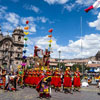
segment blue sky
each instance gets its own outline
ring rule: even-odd
[[[28,38],[29,38],[28,43],[29,45],[27,50],[28,50],[27,54],[29,55],[32,53],[33,55],[33,51],[34,45],[38,45],[40,48],[44,49],[48,47],[48,40],[47,35],[49,34],[48,31],[51,28],[53,28],[53,40],[52,47],[53,53],[50,55],[55,58],[58,57],[58,51],[61,50],[61,58],[65,58],[67,59],[74,58],[87,57],[94,56],[100,48],[100,38],[99,40],[100,33],[99,35],[100,25],[99,23],[100,19],[100,14],[99,12],[100,8],[91,10],[90,12],[86,13],[85,14],[84,9],[93,4],[95,0],[0,0],[0,24],[2,27],[2,31],[5,36],[8,33],[5,31],[9,31],[10,34],[12,34],[12,31],[19,25],[23,28],[25,25],[25,21],[28,20],[30,21],[29,26],[30,26]],[[81,40],[80,35],[81,37],[80,30],[80,19],[81,15],[83,19],[82,23],[83,25],[83,36],[82,38],[83,50],[81,54],[80,50],[81,44]]]

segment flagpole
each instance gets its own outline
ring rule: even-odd
[[[82,26],[83,28],[82,24],[82,20],[83,20],[81,15],[81,19],[80,17],[81,20],[80,22],[81,34],[81,59],[83,60],[82,51],[83,53],[83,48],[82,39],[83,31]],[[83,73],[83,62],[82,63],[82,75]]]

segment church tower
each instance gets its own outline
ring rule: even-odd
[[[23,54],[24,40],[24,32],[22,28],[20,27],[18,27],[13,31],[12,38],[14,42],[14,55],[15,59],[14,64],[19,65],[23,62],[21,62]]]

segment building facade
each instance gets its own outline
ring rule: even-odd
[[[3,34],[0,27],[0,67],[2,65],[7,68],[10,68],[11,64],[13,67],[17,67],[17,65],[21,64],[22,60],[23,53],[24,41],[24,31],[19,27],[16,28],[16,30],[15,28],[11,37],[9,34],[5,36],[3,36]]]

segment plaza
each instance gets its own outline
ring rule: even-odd
[[[100,92],[98,88],[95,86],[90,86],[88,87],[83,87],[81,88],[81,92],[73,92],[73,94],[66,94],[61,91],[62,92],[54,92],[56,91],[52,90],[52,98],[49,99],[52,100],[98,100],[100,99],[100,95],[98,95],[98,92]],[[38,98],[38,94],[34,88],[25,87],[24,89],[18,88],[18,91],[14,92],[5,92],[2,90],[0,90],[0,100],[47,100],[44,98],[42,99]]]

